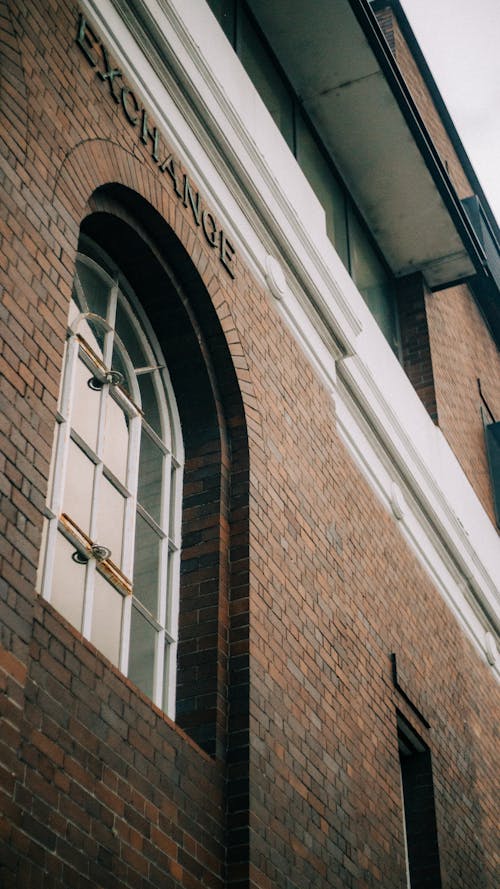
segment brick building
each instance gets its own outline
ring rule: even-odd
[[[226,0],[0,0],[1,533],[0,885],[5,887],[247,889],[492,888],[498,886],[498,775],[500,391],[500,232],[397,0],[317,0],[312,3]]]

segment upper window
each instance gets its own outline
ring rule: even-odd
[[[178,619],[180,540],[183,448],[175,399],[160,347],[138,302],[123,276],[93,245],[87,244],[78,256],[71,305],[48,497],[40,585],[42,595],[164,710],[173,718],[175,706],[175,671]]]
[[[393,276],[379,252],[371,235],[355,206],[317,133],[261,31],[243,0],[208,0],[210,5],[247,72],[314,191],[324,210],[327,234],[396,355],[400,355],[399,332]]]

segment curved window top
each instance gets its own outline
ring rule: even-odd
[[[120,274],[112,275],[86,254],[78,254],[69,319],[70,332],[85,341],[103,367],[103,374],[113,374],[113,383],[124,391],[142,412],[143,418],[158,435],[167,438],[168,445],[175,449],[176,441],[169,441],[173,430],[177,429],[177,447],[180,443],[180,425],[177,413],[173,417],[172,412],[175,402],[164,360],[159,358],[160,350],[156,338],[134,295]]]
[[[142,309],[126,281],[95,246],[84,242],[86,252],[78,254],[69,316],[68,331],[48,500],[40,586],[43,595],[151,698],[173,717],[177,632],[183,447],[177,406],[160,346]]]

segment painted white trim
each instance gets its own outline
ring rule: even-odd
[[[497,533],[441,433],[434,426],[325,234],[324,212],[204,0],[83,0],[82,8],[88,11],[108,47],[150,109],[158,129],[193,177],[232,238],[239,254],[261,285],[269,281],[269,255],[279,262],[285,274],[272,284],[274,307],[284,318],[335,399],[340,435],[377,494],[389,509],[393,510],[395,482],[405,498],[397,524],[471,639],[486,659],[485,632],[498,633],[500,622],[500,547]]]
[[[411,477],[401,475],[397,465],[388,453],[371,424],[371,418],[364,416],[340,378],[335,400],[339,434],[349,452],[381,502],[389,511],[393,511],[393,499],[394,483],[398,486],[404,499],[404,508],[401,517],[396,516],[398,528],[429,575],[433,583],[467,635],[482,656],[487,658],[487,646],[485,632],[492,634],[492,626],[498,619],[498,607],[494,610],[485,608],[480,597],[484,592],[495,593],[489,583],[472,585],[466,579],[462,566],[457,559],[458,552],[449,536],[433,521],[433,517],[427,514],[416,495],[421,494]],[[500,662],[490,664],[500,680]]]

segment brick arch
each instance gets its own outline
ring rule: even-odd
[[[71,232],[64,232],[76,250],[80,222],[92,208],[92,195],[101,187],[112,185],[123,186],[138,195],[162,217],[189,255],[192,262],[204,282],[225,333],[225,338],[231,353],[237,358],[236,373],[243,371],[245,382],[242,391],[243,402],[251,403],[253,412],[256,403],[249,378],[249,369],[244,358],[244,352],[226,295],[226,289],[230,284],[229,277],[214,257],[214,253],[196,234],[189,212],[173,194],[168,182],[161,179],[157,169],[149,167],[139,158],[115,142],[105,139],[91,139],[78,143],[66,156],[55,181],[53,193],[53,203],[55,210],[61,209],[66,220],[74,220]],[[254,423],[260,429],[260,418],[254,413]]]
[[[24,163],[26,154],[28,130],[27,100],[28,94],[21,52],[17,35],[14,27],[13,20],[7,0],[0,0],[0,45],[3,49],[0,53],[0,121],[3,117],[5,124],[5,132],[11,134],[9,145],[10,150],[16,155],[19,162]]]

